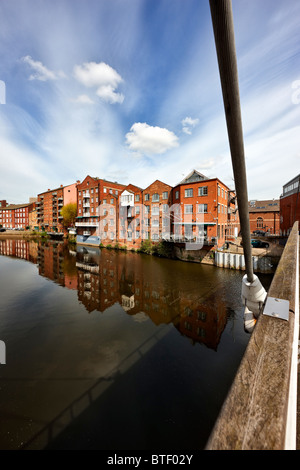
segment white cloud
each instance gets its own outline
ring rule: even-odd
[[[29,80],[39,80],[41,81],[54,80],[65,77],[64,73],[62,72],[55,73],[42,64],[42,62],[33,60],[31,56],[28,55],[22,58],[23,62],[24,62],[29,65],[34,72],[30,75]]]
[[[83,94],[79,96],[76,99],[72,100],[74,103],[83,104],[94,104],[94,101],[87,95]]]
[[[129,149],[139,153],[152,154],[161,154],[165,152],[170,149],[178,146],[178,137],[172,132],[167,129],[154,126],[156,127],[151,126],[146,123],[135,123],[131,128],[129,133],[126,134],[126,139]]]
[[[200,119],[192,119],[191,117],[187,117],[181,121],[183,127],[182,130],[184,132],[187,134],[191,135],[192,133],[192,128],[193,128],[198,124],[199,120]]]
[[[123,95],[116,92],[116,89],[123,80],[121,76],[110,66],[101,61],[101,63],[89,62],[90,63],[85,63],[81,66],[77,65],[74,68],[74,75],[77,80],[85,86],[90,88],[95,86],[97,89],[96,94],[105,101],[111,103],[122,103],[124,99]]]

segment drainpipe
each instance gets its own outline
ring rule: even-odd
[[[251,332],[262,309],[267,294],[253,270],[252,249],[250,231],[246,169],[244,151],[242,123],[239,92],[237,64],[235,45],[232,7],[231,0],[210,0],[210,6],[217,54],[228,134],[236,191],[241,228],[246,271],[246,274],[243,279],[242,290],[242,299],[245,306],[245,327],[247,331]]]

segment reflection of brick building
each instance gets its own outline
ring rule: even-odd
[[[29,242],[25,240],[21,239],[5,239],[0,241],[0,255],[10,256],[26,260],[31,262],[35,264],[37,263],[37,255],[38,257],[37,248],[37,244],[34,242]]]
[[[75,258],[70,255],[66,249],[65,245],[61,243],[38,244],[38,254],[39,274],[52,280],[62,286],[72,289],[77,289],[77,277],[76,262]]]
[[[273,200],[262,200],[261,201],[253,200],[249,202],[249,214],[250,230],[252,233],[256,230],[260,230],[268,233],[274,235],[279,235],[280,231],[280,219],[279,212],[280,214],[279,200]]]
[[[296,221],[300,222],[300,174],[283,186],[283,192],[280,198],[280,230],[282,235],[288,235],[292,229],[293,225]]]
[[[77,258],[78,274],[78,297],[89,313],[96,310],[102,312],[116,303],[120,304],[125,312],[140,321],[149,317],[155,325],[173,323],[180,333],[188,337],[194,342],[200,342],[211,348],[216,349],[227,321],[226,307],[221,295],[207,293],[207,287],[202,289],[201,285],[194,295],[188,289],[187,292],[177,280],[170,282],[165,277],[164,271],[158,271],[155,262],[145,265],[143,258],[129,252],[125,254],[111,250],[105,250],[105,257],[101,252],[101,263],[100,256],[86,255]],[[153,267],[155,275],[152,271]]]

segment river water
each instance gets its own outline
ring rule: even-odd
[[[35,449],[172,450],[189,449],[200,450],[204,448],[250,338],[243,328],[243,310],[240,299],[243,272],[115,250],[77,247],[71,249],[67,244],[50,242],[42,244],[23,240],[0,240],[0,338],[6,345],[6,365],[0,365],[0,449]],[[268,288],[271,276],[260,276],[262,283]]]

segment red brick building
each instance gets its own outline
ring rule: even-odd
[[[142,239],[143,195],[143,190],[139,187],[130,184],[120,193],[119,200],[119,207],[118,230],[117,236],[119,243],[127,246],[128,247],[135,247],[140,245]]]
[[[124,190],[126,186],[121,184],[94,177],[88,175],[81,183],[77,184],[77,216],[75,225],[77,230],[77,243],[87,243],[99,245],[102,240],[109,241],[116,241],[117,237],[118,204],[120,192]]]
[[[76,226],[78,243],[124,245],[128,248],[139,248],[143,240],[158,242],[162,240],[183,241],[198,241],[206,245],[222,246],[225,242],[237,236],[239,232],[239,221],[235,193],[217,178],[209,179],[200,173],[194,170],[174,188],[158,179],[144,189],[132,184],[126,186],[121,184],[87,176],[77,187],[77,213]]]
[[[274,200],[253,200],[249,202],[249,215],[250,229],[251,233],[257,230],[261,231],[266,232],[271,235],[280,235],[280,207],[279,200],[272,199]]]
[[[175,241],[186,240],[203,242],[206,245],[215,245],[219,247],[224,245],[226,239],[229,235],[229,226],[232,231],[234,225],[238,226],[238,220],[233,219],[235,204],[232,192],[228,187],[217,178],[209,179],[194,169],[186,178],[173,188],[172,195],[172,199],[174,218],[174,228],[173,232]]]
[[[300,222],[300,174],[283,186],[283,193],[280,197],[280,230],[281,234],[285,236],[289,234],[292,228],[295,221]]]
[[[44,230],[48,232],[56,232],[63,233],[65,230],[63,224],[63,218],[60,212],[63,206],[67,203],[72,202],[76,203],[77,194],[75,189],[79,182],[65,186],[61,185],[57,188],[52,190],[50,189],[42,193],[38,194],[37,207],[37,223],[40,230]]]
[[[25,230],[29,225],[29,213],[35,208],[35,203],[27,203],[23,204],[10,204],[3,206],[5,207],[0,206],[0,226],[1,226],[7,229],[21,229]]]
[[[158,241],[162,239],[169,239],[172,231],[172,223],[170,215],[170,212],[172,200],[172,186],[169,185],[158,180],[157,180],[143,190],[143,208],[142,231],[142,237],[144,240],[149,239],[153,241]]]

